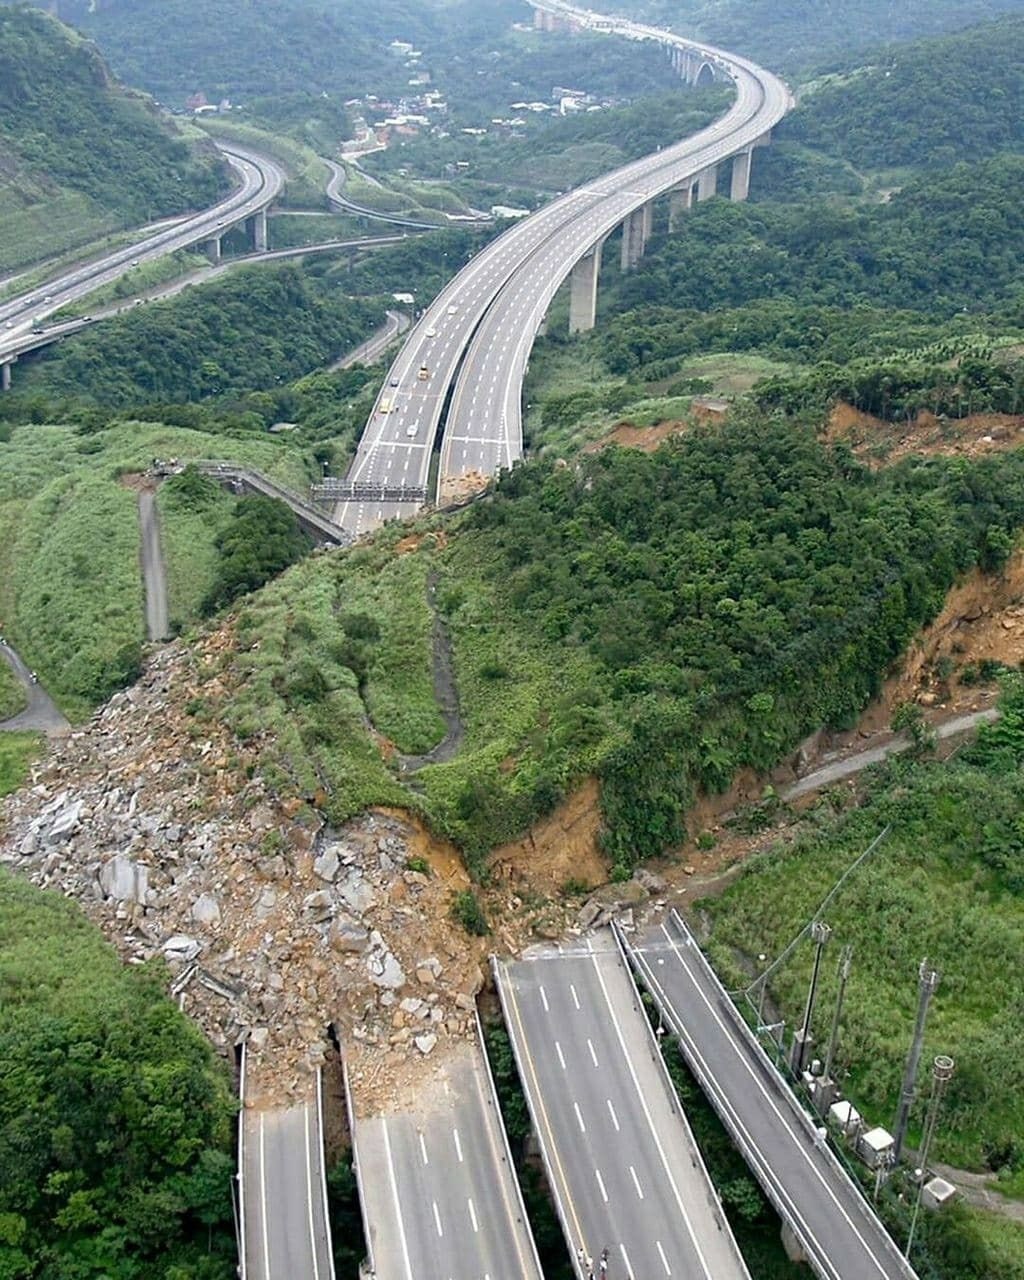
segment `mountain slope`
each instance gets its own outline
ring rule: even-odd
[[[0,270],[13,268],[86,242],[107,232],[212,203],[229,184],[224,166],[207,142],[201,149],[186,133],[162,119],[148,99],[125,89],[113,79],[94,46],[45,13],[34,9],[0,7]]]
[[[775,68],[788,70],[810,66],[821,58],[876,47],[880,44],[940,34],[1024,9],[1023,0],[784,0],[652,0],[621,0],[617,8],[704,38],[713,42],[759,58]]]
[[[892,50],[849,74],[829,78],[801,95],[800,107],[785,123],[782,136],[827,151],[864,170],[892,166],[939,167],[961,160],[974,161],[1003,150],[1024,150],[1024,127],[1019,106],[1024,99],[1024,18],[1021,14],[938,39],[921,40]]]

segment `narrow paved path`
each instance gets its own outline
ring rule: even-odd
[[[168,616],[165,568],[159,534],[159,526],[154,493],[148,490],[139,492],[138,504],[141,536],[140,557],[145,593],[145,604],[147,635],[151,643],[163,640],[168,636]]]
[[[781,800],[788,802],[852,776],[892,755],[906,751],[913,744],[907,735],[901,734],[878,746],[869,748],[840,760],[821,766],[780,792]],[[945,722],[932,726],[939,741],[967,733],[983,723],[991,723],[999,718],[998,708],[988,708],[983,710],[955,717]]]
[[[41,731],[53,736],[67,733],[71,726],[55,703],[38,682],[32,682],[29,669],[12,647],[4,642],[0,642],[0,654],[8,663],[24,687],[28,698],[28,705],[22,712],[0,723],[0,731]]]
[[[398,336],[408,330],[411,321],[406,313],[395,311],[386,311],[387,322],[368,339],[329,366],[330,371],[346,369],[357,363],[373,364],[382,356],[392,341]]]

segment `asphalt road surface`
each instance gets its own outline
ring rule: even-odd
[[[13,670],[25,689],[28,700],[26,708],[14,716],[0,723],[0,730],[7,731],[33,730],[43,732],[51,736],[57,736],[70,731],[70,725],[56,704],[39,683],[31,680],[29,669],[14,649],[8,643],[0,642],[0,654]]]
[[[372,1261],[376,1280],[542,1280],[514,1173],[509,1164],[496,1103],[491,1094],[479,1048],[467,1045],[446,1051],[445,1061],[423,1059],[423,1084],[414,1103],[401,1109],[355,1121],[355,1150]]]
[[[387,320],[385,325],[364,342],[330,366],[330,370],[345,369],[358,363],[365,364],[372,364],[379,360],[394,340],[409,328],[410,321],[406,312],[390,311],[386,312]]]
[[[315,1104],[265,1111],[246,1109],[242,1113],[242,1175],[244,1182],[244,1242],[246,1280],[333,1280],[330,1240],[325,1214],[323,1152]]]
[[[684,1055],[764,1189],[800,1240],[816,1273],[825,1280],[911,1280],[915,1274],[833,1154],[818,1139],[813,1121],[808,1117],[749,1032],[690,934],[674,914],[668,922],[645,935],[634,951],[641,977],[663,1009],[666,1020],[679,1037]]]
[[[347,479],[351,481],[425,488],[443,406],[454,383],[455,391],[444,438],[438,483],[441,490],[462,475],[486,476],[512,464],[522,453],[520,403],[522,380],[531,346],[552,297],[576,263],[632,211],[762,137],[783,117],[790,105],[789,92],[780,80],[748,61],[706,46],[699,46],[732,74],[737,86],[736,103],[719,121],[695,136],[558,197],[544,209],[516,224],[474,256],[427,309],[397,356],[369,420]],[[354,501],[340,504],[334,518],[356,533],[416,510],[412,502]],[[633,38],[656,39],[667,46],[687,43],[670,34],[617,19],[613,30]],[[593,16],[577,11],[587,22]]]
[[[607,929],[572,948],[540,948],[532,958],[495,964],[506,1021],[570,1251],[597,1260],[604,1248],[609,1249],[608,1280],[747,1280],[748,1274],[662,1066],[634,984]],[[587,1276],[585,1260],[576,1266],[580,1276]]]
[[[276,163],[245,149],[221,144],[221,148],[241,182],[234,191],[216,206],[157,231],[132,245],[118,249],[91,262],[77,265],[58,277],[34,287],[26,293],[0,304],[0,362],[23,349],[26,342],[31,345],[31,329],[64,306],[119,278],[134,265],[153,260],[221,234],[240,221],[268,205],[284,185],[285,175]]]
[[[140,546],[140,556],[144,585],[146,622],[148,639],[152,642],[164,640],[168,634],[168,614],[165,566],[162,553],[158,519],[154,492],[146,490],[139,493],[138,500],[141,539]]]
[[[883,744],[860,751],[842,759],[822,765],[779,792],[781,799],[787,802],[819,790],[857,774],[870,766],[909,749],[913,744],[908,736],[900,734]],[[933,726],[937,739],[942,740],[971,732],[983,723],[991,723],[999,718],[999,710],[993,707],[958,716]]]

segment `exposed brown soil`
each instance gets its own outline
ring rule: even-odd
[[[611,445],[635,449],[648,453],[655,451],[665,440],[676,437],[690,428],[691,424],[676,420],[663,422],[650,427],[640,428],[626,422],[619,423],[603,437],[586,445],[583,452],[588,453],[598,452]]]
[[[862,412],[845,403],[839,403],[833,410],[824,437],[826,441],[844,441],[852,446],[856,454],[873,466],[888,465],[908,456],[938,456],[977,457],[1018,447],[1024,442],[1024,416],[1001,414],[976,414],[960,419],[941,419],[926,410],[910,422],[890,423]]]
[[[158,487],[154,476],[142,473],[123,473],[119,478],[119,482],[125,487],[137,493],[146,492],[155,492]]]
[[[550,815],[536,825],[520,840],[500,847],[492,854],[489,865],[493,879],[511,889],[528,890],[534,894],[557,896],[567,881],[596,886],[607,880],[609,864],[597,846],[597,836],[601,825],[598,783],[592,778],[587,780]]]
[[[473,497],[487,488],[491,478],[478,471],[471,471],[455,477],[445,479],[439,493],[439,500],[438,505],[442,507],[463,502]]]

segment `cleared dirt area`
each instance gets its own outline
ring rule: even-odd
[[[824,438],[828,442],[843,441],[851,445],[855,453],[872,466],[888,465],[909,456],[981,457],[989,453],[1009,450],[1024,444],[1024,415],[976,414],[960,419],[939,418],[926,410],[909,422],[886,422],[842,403],[833,408]]]

